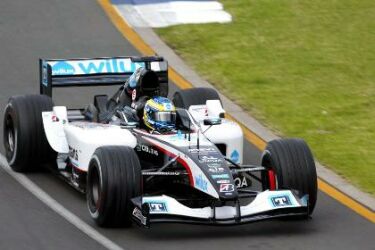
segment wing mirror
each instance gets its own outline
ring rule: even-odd
[[[221,118],[208,118],[203,120],[203,124],[207,126],[218,125],[222,123],[222,122]]]

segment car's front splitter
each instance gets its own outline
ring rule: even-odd
[[[182,223],[195,224],[218,225],[232,225],[248,223],[258,221],[283,217],[303,216],[307,217],[309,213],[308,208],[308,197],[299,198],[291,190],[285,190],[271,191],[267,190],[258,194],[253,201],[245,205],[241,205],[240,201],[234,202],[233,206],[217,206],[198,208],[191,208],[182,204],[175,199],[166,195],[149,197],[140,197],[132,200],[135,206],[133,212],[133,219],[139,224],[146,226],[155,223]]]

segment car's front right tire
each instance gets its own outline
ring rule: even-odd
[[[317,199],[317,174],[314,159],[310,149],[306,142],[304,140],[291,138],[292,139],[280,139],[269,141],[262,157],[261,165],[276,174],[276,190],[283,189],[293,190],[297,191],[300,195],[308,195],[308,204],[309,214],[311,214],[315,207]]]
[[[106,146],[96,149],[89,164],[87,176],[86,196],[88,208],[91,216],[98,225],[104,227],[131,226],[131,216],[132,208],[131,199],[141,195],[141,168],[139,160],[136,154],[132,148],[124,146]]]

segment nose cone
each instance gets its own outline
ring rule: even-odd
[[[197,164],[215,189],[218,195],[220,200],[232,200],[237,199],[238,195],[237,188],[236,186],[230,170],[225,160],[219,150],[215,147],[203,147],[199,148],[189,148],[189,155]]]
[[[215,188],[219,196],[220,200],[232,200],[237,198],[238,194],[236,186],[231,173],[225,161],[220,163],[213,164],[207,163],[207,165],[203,164],[202,167],[207,169],[207,177],[211,182]]]

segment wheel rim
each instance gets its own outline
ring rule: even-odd
[[[266,169],[262,176],[263,176],[263,182],[264,180],[266,184],[263,186],[265,189],[274,190],[278,190],[279,186],[279,185],[277,177],[277,172],[273,164],[271,157],[269,153],[265,153],[262,157],[262,161],[261,165],[265,167]]]
[[[91,207],[96,209],[97,210],[99,206],[100,202],[100,196],[101,190],[100,179],[98,171],[96,166],[92,168],[92,172],[90,174],[90,182],[89,191],[91,195],[90,194],[90,199]]]
[[[277,188],[277,180],[274,170],[273,171],[272,169],[267,171],[269,184],[269,189],[272,190],[276,190]]]
[[[6,119],[5,128],[6,143],[7,149],[9,149],[12,153],[14,150],[14,144],[15,146],[14,137],[14,127],[13,122],[9,114]]]
[[[14,135],[12,134],[15,134],[11,131],[8,131],[8,143],[10,151],[13,152],[14,150]]]
[[[99,183],[96,181],[95,181],[92,186],[92,190],[93,200],[94,204],[97,204],[99,199]]]
[[[14,121],[9,113],[6,116],[5,120],[4,135],[4,141],[6,153],[6,155],[8,162],[13,163],[17,149],[17,131],[14,125]]]

